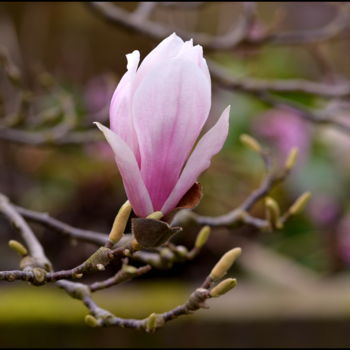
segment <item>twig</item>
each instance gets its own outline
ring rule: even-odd
[[[340,34],[344,32],[350,26],[349,15],[349,9],[346,3],[331,4],[337,7],[336,14],[330,23],[329,23],[323,27],[315,29],[302,31],[297,31],[274,33],[269,35],[264,38],[260,38],[257,40],[251,39],[246,40],[253,44],[261,44],[266,43],[274,45],[303,45],[313,43],[318,43],[331,40],[336,37]]]
[[[266,220],[251,216],[247,211],[251,209],[253,205],[268,194],[275,186],[283,181],[288,175],[289,171],[283,171],[279,173],[272,172],[267,174],[259,187],[250,194],[240,206],[226,214],[217,217],[203,216],[188,211],[180,212],[174,217],[172,225],[177,225],[191,219],[201,225],[218,226],[231,226],[239,223],[243,223],[251,225],[263,230],[269,229],[271,224]]]
[[[145,330],[149,332],[153,332],[158,328],[162,326],[167,322],[175,319],[180,316],[189,314],[202,308],[207,308],[205,301],[213,296],[217,296],[222,295],[235,286],[236,282],[232,279],[225,280],[217,285],[215,290],[209,290],[214,282],[212,275],[215,268],[219,271],[219,276],[224,275],[231,266],[234,261],[231,257],[229,262],[221,259],[216,265],[208,277],[207,277],[202,285],[206,287],[198,288],[193,292],[185,303],[169,311],[158,314],[153,313],[146,318],[141,320],[120,318],[103,309],[96,304],[91,297],[91,290],[88,286],[78,283],[65,280],[58,281],[56,284],[67,292],[71,296],[83,302],[91,314],[86,317],[86,322],[93,327],[105,327],[116,326],[136,329],[139,330]],[[230,285],[227,287],[227,281]]]
[[[26,222],[20,214],[16,210],[9,201],[4,195],[0,194],[0,212],[8,219],[10,223],[14,225],[17,230],[19,231],[29,250],[30,256],[34,259],[36,264],[46,270],[51,270],[51,264],[46,256],[42,247],[40,243]]]
[[[151,14],[155,8],[157,4],[156,2],[150,2],[152,1],[147,2],[143,2],[141,1],[136,9],[133,13],[133,17],[137,20],[139,21],[143,21],[148,18],[149,18]]]
[[[95,292],[95,291],[111,287],[112,286],[117,285],[121,283],[131,279],[142,275],[148,272],[152,269],[152,266],[148,265],[146,265],[141,267],[136,269],[136,268],[131,271],[127,269],[123,269],[123,268],[110,278],[103,281],[97,282],[95,282],[89,285],[91,292]]]
[[[337,12],[333,20],[324,27],[312,30],[284,32],[280,33],[270,33],[264,36],[257,38],[252,38],[248,35],[251,24],[255,14],[254,5],[251,3],[243,3],[243,12],[234,29],[221,36],[213,36],[201,33],[188,33],[177,29],[178,34],[187,39],[193,38],[195,42],[203,46],[208,50],[231,50],[240,44],[245,43],[258,46],[263,44],[280,45],[302,45],[330,40],[336,37],[347,29],[350,25],[348,9],[345,4],[337,5]],[[88,5],[94,12],[110,23],[115,24],[147,36],[156,40],[161,40],[172,33],[174,29],[147,19],[141,23],[133,18],[133,14],[119,7],[106,2],[89,2]]]
[[[18,213],[22,215],[26,220],[36,223],[40,224],[59,233],[66,235],[72,238],[101,246],[105,244],[108,239],[108,235],[103,233],[77,228],[49,216],[49,214],[45,213],[38,212],[14,205],[14,207]]]
[[[212,77],[221,87],[231,90],[241,90],[245,92],[257,93],[269,91],[274,92],[302,92],[327,97],[348,97],[350,94],[350,82],[343,82],[335,84],[308,81],[301,79],[271,80],[256,79],[251,77],[237,78],[232,77],[229,72],[222,68],[214,62],[210,61],[208,63]]]
[[[134,18],[133,14],[119,7],[107,2],[88,2],[89,8],[104,19],[111,23],[120,25],[120,26],[147,36],[157,40],[161,40],[172,33],[175,30],[164,25],[146,19],[141,22],[136,18]],[[195,42],[205,47],[206,49],[219,50],[231,49],[240,43],[248,33],[252,19],[255,13],[254,7],[255,9],[254,3],[246,2],[243,5],[243,12],[235,28],[226,34],[221,36],[214,36],[202,33],[191,33],[180,30],[176,30],[181,37],[188,40],[193,38]]]

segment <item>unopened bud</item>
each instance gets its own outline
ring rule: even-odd
[[[200,231],[197,236],[195,244],[195,247],[199,249],[205,245],[209,237],[211,230],[212,229],[208,226],[204,226]]]
[[[234,248],[223,255],[216,265],[215,265],[210,274],[210,278],[215,281],[221,279],[227,272],[231,267],[235,261],[240,255],[241,253],[241,248]]]
[[[210,295],[213,297],[217,297],[222,295],[226,293],[232,289],[237,285],[237,280],[232,278],[228,278],[222,281],[210,291]]]
[[[160,252],[160,255],[163,259],[168,260],[172,260],[174,259],[174,255],[172,251],[168,248],[162,248]]]
[[[306,192],[300,196],[289,209],[288,211],[290,215],[294,215],[302,211],[306,205],[309,200],[311,196],[311,192]]]
[[[292,169],[296,163],[298,157],[299,151],[300,150],[296,147],[293,147],[290,152],[288,156],[285,164],[285,168],[288,170]]]
[[[98,322],[96,318],[89,314],[85,316],[85,322],[88,326],[92,327],[96,327],[98,324]]]
[[[123,254],[126,256],[130,256],[131,254],[130,250],[128,249],[124,249]]]
[[[46,275],[46,271],[44,269],[40,268],[35,268],[31,271],[33,271],[34,277],[36,282],[40,283],[44,282]]]
[[[109,240],[114,244],[118,242],[122,237],[132,209],[131,205],[129,201],[126,201],[121,207],[116,216],[110,233],[109,236]]]
[[[102,264],[97,264],[96,266],[97,270],[102,271],[106,270],[105,269],[105,266]]]
[[[176,253],[177,253],[182,257],[187,257],[188,251],[188,249],[184,246],[180,245],[176,247]]]
[[[22,256],[24,256],[28,255],[28,252],[25,246],[19,242],[15,240],[10,240],[8,243],[9,247],[14,250]]]
[[[123,265],[122,270],[129,274],[133,274],[137,273],[137,268],[133,266],[129,265]]]
[[[147,216],[148,219],[160,220],[164,215],[161,211],[156,211],[152,213]]]
[[[261,146],[257,140],[251,136],[246,134],[242,134],[240,137],[240,140],[242,144],[243,144],[254,151],[259,153],[262,151],[262,147]]]
[[[280,216],[280,209],[278,204],[274,199],[270,197],[266,197],[265,202],[266,207],[268,215],[268,219],[270,222],[273,228],[280,228],[280,226],[281,226],[279,222]]]
[[[160,327],[164,322],[164,321],[160,316],[155,313],[151,313],[146,320],[145,326],[145,330],[150,333],[155,331],[157,327]]]

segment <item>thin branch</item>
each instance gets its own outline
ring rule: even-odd
[[[133,17],[137,20],[139,21],[143,21],[148,18],[149,18],[151,14],[155,8],[157,4],[157,2],[150,2],[152,1],[147,2],[143,2],[141,1],[136,9],[133,13]]]
[[[327,97],[348,97],[350,94],[350,82],[343,82],[335,84],[316,82],[300,79],[272,80],[267,80],[251,78],[252,77],[236,78],[232,77],[229,72],[210,60],[208,64],[213,79],[222,87],[229,90],[241,90],[245,92],[256,93],[269,91],[274,92],[302,92]]]
[[[199,288],[194,291],[183,305],[178,306],[171,310],[160,314],[152,314],[148,317],[140,320],[136,319],[128,319],[117,317],[108,311],[104,310],[95,303],[91,297],[90,289],[85,285],[79,283],[63,280],[56,283],[59,287],[65,290],[68,294],[77,299],[81,300],[88,309],[93,318],[94,323],[93,326],[98,327],[105,327],[116,326],[124,328],[131,328],[139,330],[145,330],[151,332],[162,326],[167,322],[177,318],[177,317],[190,314],[202,308],[207,308],[205,301],[211,297],[209,289]],[[150,322],[152,315],[154,322]]]
[[[260,200],[268,194],[275,186],[283,181],[289,173],[286,171],[279,173],[268,173],[259,187],[250,194],[241,205],[228,213],[217,217],[203,216],[188,211],[180,212],[174,217],[172,225],[179,225],[185,221],[192,220],[201,225],[220,226],[231,226],[239,223],[243,223],[251,225],[261,230],[265,230],[270,228],[270,224],[268,220],[258,218],[254,217],[247,212],[249,210]]]
[[[51,270],[51,264],[45,254],[41,244],[36,237],[31,229],[23,218],[9,201],[8,198],[1,194],[0,195],[0,212],[8,219],[10,223],[14,225],[17,230],[19,231],[30,253],[30,256],[35,260],[37,265],[40,266],[46,270]]]
[[[195,42],[203,46],[208,50],[231,50],[240,44],[245,43],[258,46],[263,44],[280,45],[303,45],[313,43],[317,43],[330,40],[338,36],[346,30],[350,26],[348,7],[344,4],[335,4],[336,8],[336,14],[330,23],[321,28],[310,30],[296,31],[277,33],[271,33],[259,38],[253,38],[249,37],[249,30],[255,15],[254,3],[245,2],[243,6],[242,14],[235,28],[222,36],[214,36],[202,33],[188,33],[177,29],[178,34],[185,39],[189,39],[193,38]],[[161,40],[172,33],[174,29],[147,19],[141,22],[133,18],[133,14],[119,7],[107,2],[89,2],[88,5],[94,12],[110,23],[115,24],[144,35],[156,40]]]
[[[113,24],[119,25],[127,29],[132,30],[156,40],[161,40],[172,33],[175,29],[146,19],[141,22],[133,16],[133,13],[107,2],[88,2],[89,8],[104,19]],[[244,1],[242,14],[233,30],[222,36],[214,36],[202,33],[191,33],[176,29],[176,32],[183,38],[188,40],[193,38],[195,42],[203,46],[207,49],[217,50],[231,49],[240,43],[244,39],[248,32],[255,12],[255,8],[254,3]]]
[[[18,213],[24,217],[28,221],[40,224],[49,229],[51,229],[61,234],[66,235],[72,238],[101,246],[105,244],[108,239],[108,235],[103,233],[77,228],[51,217],[49,214],[45,213],[38,212],[14,205],[14,207]]]
[[[257,40],[249,39],[246,41],[252,44],[262,44],[266,43],[274,45],[303,45],[313,43],[318,43],[331,40],[339,35],[349,28],[350,24],[349,9],[348,4],[340,3],[331,5],[336,6],[336,14],[331,22],[320,28],[308,30],[274,33],[269,35],[264,38],[261,38]]]
[[[123,268],[110,278],[103,281],[97,282],[92,283],[89,287],[91,291],[92,292],[96,292],[95,291],[108,288],[112,286],[117,285],[134,278],[142,275],[148,272],[152,269],[152,266],[148,265],[146,265],[139,268],[135,269],[131,271]]]
[[[92,129],[88,129],[79,131],[68,131],[62,132],[62,130],[48,130],[36,131],[22,130],[13,128],[1,127],[0,125],[0,139],[16,143],[36,146],[69,145],[85,144],[93,142],[97,142],[102,140],[101,134],[96,130]]]
[[[10,282],[16,281],[17,280],[30,281],[34,279],[34,275],[32,271],[13,270],[11,271],[0,271],[0,280],[4,280]]]

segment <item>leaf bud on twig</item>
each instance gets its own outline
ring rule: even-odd
[[[200,231],[197,236],[195,244],[195,248],[201,249],[206,243],[209,237],[211,230],[212,229],[208,226],[204,226]]]
[[[109,236],[109,240],[114,244],[118,242],[122,237],[132,209],[131,205],[129,201],[126,201],[121,207],[116,216],[110,233]]]
[[[285,164],[285,168],[288,170],[292,169],[296,163],[298,157],[299,151],[300,150],[296,147],[293,147],[290,152],[288,156]]]
[[[227,272],[231,267],[237,258],[240,256],[241,252],[241,248],[236,248],[232,249],[224,254],[212,270],[210,274],[210,278],[215,281],[221,279]]]
[[[213,297],[217,297],[222,295],[226,293],[232,289],[237,285],[237,280],[232,278],[228,278],[222,281],[210,291],[210,295]]]
[[[288,211],[290,215],[295,215],[303,210],[309,200],[311,196],[311,192],[306,192],[300,196],[289,209]]]
[[[262,152],[262,148],[260,144],[256,139],[251,136],[246,134],[242,134],[240,137],[240,140],[242,144],[254,151],[260,153]]]
[[[19,242],[15,240],[10,240],[8,243],[9,247],[14,250],[22,256],[27,256],[28,254],[28,252],[25,246]]]

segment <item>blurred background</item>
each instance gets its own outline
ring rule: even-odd
[[[143,318],[152,312],[162,312],[184,302],[191,291],[200,284],[218,258],[229,248],[242,245],[244,253],[232,270],[239,283],[236,289],[223,297],[209,301],[210,308],[171,322],[152,335],[120,328],[96,329],[87,328],[83,321],[86,310],[80,303],[49,285],[38,288],[20,282],[0,284],[0,347],[74,346],[155,347],[349,346],[350,314],[350,134],[345,127],[336,127],[331,123],[309,122],[299,111],[272,106],[243,89],[225,89],[214,81],[212,107],[207,127],[211,126],[224,108],[231,103],[230,132],[223,150],[213,159],[211,167],[199,178],[204,190],[204,197],[195,211],[200,214],[214,216],[226,213],[238,206],[260,183],[264,176],[264,167],[260,157],[239,143],[239,135],[247,132],[271,150],[277,165],[282,164],[293,146],[300,147],[299,160],[291,175],[270,193],[285,211],[303,191],[312,191],[312,198],[303,213],[291,218],[282,229],[274,232],[262,232],[248,225],[215,229],[202,253],[192,261],[177,264],[170,270],[155,271],[124,285],[97,293],[95,300],[118,316]],[[108,124],[108,107],[116,85],[126,70],[126,54],[140,49],[142,59],[160,41],[121,25],[107,21],[88,4],[63,2],[1,2],[0,7],[0,45],[12,63],[1,60],[0,81],[0,191],[17,204],[30,209],[45,212],[74,226],[108,233],[117,210],[126,199],[120,176],[108,145],[103,139],[70,143],[40,141],[40,134],[50,129],[59,134],[68,124],[56,98],[47,87],[56,83],[69,98],[69,110],[74,116],[76,130],[94,129],[92,121]],[[347,82],[350,76],[350,30],[344,27],[339,35],[301,45],[253,44],[269,31],[276,33],[306,31],[317,36],[319,28],[326,28],[338,14],[337,5],[324,2],[263,2],[256,5],[256,18],[249,34],[252,43],[238,45],[231,49],[204,49],[205,56],[225,69],[228,75],[239,79],[248,77],[265,81],[302,79],[331,85]],[[154,7],[149,19],[180,32],[198,32],[221,36],[237,26],[242,9],[242,3],[225,2],[189,3],[185,5],[165,2]],[[32,225],[56,268],[66,269],[77,265],[96,249],[93,245],[71,241],[38,225]],[[331,97],[294,90],[274,92],[277,97],[324,115],[333,117],[350,127],[349,93]],[[18,258],[7,246],[7,241],[18,235],[4,219],[0,218],[1,235],[0,262],[1,270],[17,268]],[[199,226],[190,225],[174,239],[189,248],[193,245]],[[116,2],[115,6],[131,13],[141,4],[137,2]],[[19,68],[22,78],[20,83],[11,80],[11,64]],[[259,202],[251,211],[258,217],[264,217],[264,206]],[[7,129],[25,130],[19,141]]]

